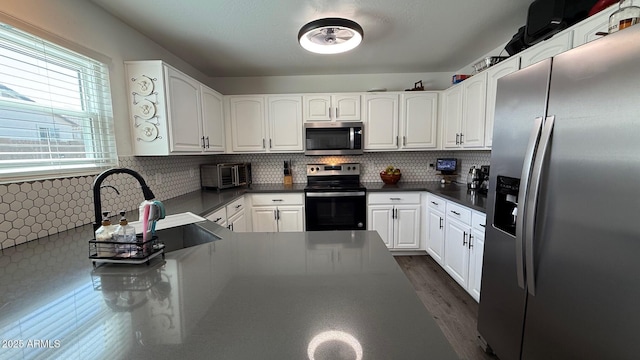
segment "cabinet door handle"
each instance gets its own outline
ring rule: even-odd
[[[459,145],[459,135],[461,134],[457,133],[456,134],[456,145]]]
[[[272,139],[269,139],[269,147],[271,150],[272,146]]]
[[[450,212],[458,216],[462,215],[458,212],[451,210]]]
[[[337,106],[335,109],[336,119],[340,118],[339,117],[339,109]]]
[[[202,141],[202,146],[204,150],[205,147],[205,138],[203,135],[201,139]]]
[[[403,146],[406,146],[406,136],[403,136]]]
[[[265,140],[263,137],[262,141],[263,149],[267,148],[266,147]]]
[[[460,133],[460,144],[462,145],[464,143],[463,138],[464,134],[462,133]]]
[[[332,114],[332,109],[334,108],[330,107],[329,108],[329,118],[331,119],[333,117]]]
[[[277,220],[277,214],[275,209],[273,210],[274,220],[278,221]]]
[[[206,138],[206,148],[210,148],[210,144],[209,137],[208,135]]]
[[[276,211],[276,220],[278,220],[279,222],[280,218],[280,212],[278,208]]]
[[[400,137],[396,136],[396,146],[398,146],[399,142],[399,138]]]
[[[439,229],[442,229],[443,227],[443,218],[440,217],[439,220]]]
[[[468,246],[469,250],[471,250],[473,246],[472,244],[472,240],[473,238],[472,234],[469,234],[469,239]]]
[[[463,232],[463,246],[466,246],[467,244],[467,233],[465,232]]]

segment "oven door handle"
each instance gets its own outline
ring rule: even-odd
[[[358,191],[354,192],[310,192],[306,193],[306,197],[316,197],[320,198],[333,197],[347,197],[362,196],[366,196],[366,193],[363,191]]]

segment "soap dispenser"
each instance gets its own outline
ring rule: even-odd
[[[136,232],[134,227],[130,225],[125,217],[125,210],[120,212],[121,217],[119,225],[117,226],[113,235],[115,241],[119,243],[123,243],[123,245],[117,245],[117,253],[128,253],[134,255],[133,253],[138,249],[132,244],[136,242]]]
[[[113,241],[113,235],[116,229],[114,225],[112,225],[109,219],[109,211],[103,212],[102,224],[95,232],[95,237],[96,241],[105,242],[104,244],[97,243],[97,257],[112,257],[116,255],[115,248]]]

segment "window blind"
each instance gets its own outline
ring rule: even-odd
[[[114,131],[108,68],[105,64],[0,22],[0,183],[34,180],[47,178],[94,174],[117,165],[117,155]]]

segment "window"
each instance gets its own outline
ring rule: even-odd
[[[117,155],[114,136],[108,66],[103,63],[59,46],[0,22],[0,182],[14,182],[68,176],[94,174],[117,165]]]

